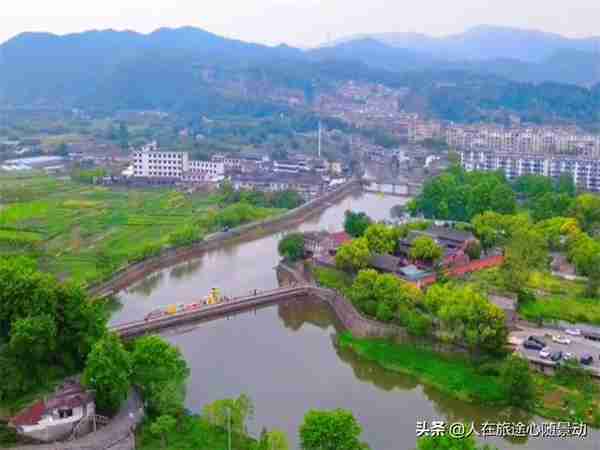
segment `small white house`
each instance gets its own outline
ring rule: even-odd
[[[9,424],[21,435],[40,441],[50,442],[67,438],[82,419],[95,415],[95,402],[93,393],[84,389],[78,382],[66,382],[50,397],[39,401],[10,420]]]

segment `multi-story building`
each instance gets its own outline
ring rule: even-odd
[[[231,180],[235,190],[256,190],[266,192],[275,192],[289,190],[293,190],[299,193],[306,199],[319,195],[326,189],[327,184],[320,175],[302,174],[279,173],[279,174],[234,175]]]
[[[547,155],[531,153],[524,154],[514,153],[503,153],[490,151],[468,150],[459,151],[462,166],[468,171],[478,170],[487,171],[502,170],[508,178],[513,179],[525,175],[532,174],[550,177],[557,179],[562,173],[569,173],[578,187],[589,191],[600,192],[600,160],[584,157],[564,155]]]
[[[191,175],[202,176],[202,178],[215,179],[222,178],[225,171],[223,162],[190,160],[188,152],[158,151],[155,146],[148,146],[133,153],[133,176],[140,178],[167,179],[180,180]]]
[[[214,162],[223,164],[226,171],[229,172],[238,172],[242,170],[242,166],[243,162],[241,158],[235,158],[226,156],[221,154],[213,155],[211,160]]]
[[[185,172],[189,171],[189,157],[188,153],[182,152],[170,152],[156,151],[145,149],[140,150],[133,153],[133,173],[135,177],[156,178],[181,178]]]

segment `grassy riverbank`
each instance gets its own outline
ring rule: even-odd
[[[377,363],[387,370],[412,376],[420,382],[436,388],[448,396],[472,403],[500,406],[508,405],[505,388],[501,383],[500,375],[501,360],[492,360],[482,364],[473,362],[465,357],[444,355],[422,346],[417,347],[410,344],[398,344],[383,340],[373,340],[356,338],[349,334],[342,334],[339,340],[341,346],[353,350],[358,356]],[[537,399],[533,413],[553,420],[572,421],[583,421],[600,428],[600,398],[598,386],[592,380],[566,376],[548,377],[534,372]]]
[[[167,450],[228,450],[228,438],[226,430],[211,425],[197,416],[185,416],[177,431],[170,434],[167,440],[168,445]],[[159,436],[153,436],[149,431],[149,427],[145,423],[137,433],[136,446],[136,450],[166,450]],[[232,434],[232,449],[239,450],[252,450],[257,442],[252,439],[234,434]]]
[[[226,226],[230,227],[280,214],[283,210],[236,203],[220,208],[223,198],[219,194],[201,194],[185,195],[171,189],[138,189],[110,188],[85,184],[67,179],[57,179],[41,174],[29,175],[1,175],[0,180],[0,195],[4,204],[0,214],[0,255],[17,254],[30,255],[40,262],[40,268],[64,279],[69,278],[85,284],[91,284],[107,278],[118,269],[128,264],[151,256],[167,246],[186,245]]]

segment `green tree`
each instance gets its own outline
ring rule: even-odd
[[[117,335],[111,333],[96,343],[88,357],[83,377],[83,383],[88,387],[96,391],[96,400],[99,410],[113,412],[117,410],[121,404],[127,397],[131,384],[131,358]]]
[[[548,193],[552,193],[554,190],[551,179],[547,177],[539,175],[525,175],[518,178],[515,182],[514,186],[516,191],[524,195],[529,199],[533,199]]]
[[[358,238],[341,246],[338,250],[335,258],[336,266],[337,267],[342,270],[351,271],[355,272],[365,268],[368,266],[371,258],[371,253],[369,249],[367,240],[364,238]]]
[[[572,208],[573,200],[569,195],[550,192],[539,196],[531,203],[531,211],[532,217],[536,222],[553,218],[559,216],[565,216],[570,210]]]
[[[169,234],[168,238],[170,246],[176,247],[180,247],[190,245],[195,242],[200,241],[202,237],[201,233],[198,227],[194,225],[186,225],[177,229]]]
[[[588,279],[586,285],[586,289],[585,293],[587,297],[594,298],[598,297],[598,291],[600,288],[600,253],[593,256],[588,269],[587,268],[587,273]]]
[[[206,420],[213,425],[225,428],[228,426],[228,421],[230,420],[232,431],[241,435],[246,435],[247,421],[254,416],[254,405],[251,399],[246,394],[242,394],[236,399],[226,399],[218,400],[205,406],[203,410],[203,415]]]
[[[272,201],[272,206],[276,208],[287,209],[293,209],[298,207],[304,203],[302,196],[296,191],[286,190],[287,191],[278,192],[274,194]]]
[[[325,411],[311,410],[305,415],[303,423],[300,428],[300,437],[302,450],[357,450],[366,449],[365,444],[359,440],[362,428],[351,412],[346,410],[337,409],[332,411]]]
[[[160,409],[160,396],[165,387],[170,385],[183,386],[190,373],[186,362],[178,348],[173,346],[158,336],[149,336],[140,338],[135,341],[132,353],[132,382],[140,387],[151,409]]]
[[[364,237],[367,241],[368,246],[371,253],[385,254],[389,254],[393,253],[396,247],[398,238],[398,233],[392,228],[382,224],[372,224],[365,230]]]
[[[419,236],[413,241],[410,253],[410,257],[414,260],[425,261],[434,263],[441,258],[443,253],[441,248],[431,237],[427,236]]]
[[[345,213],[344,230],[351,236],[356,238],[358,237],[362,237],[371,223],[373,221],[363,212],[358,212],[346,211]]]
[[[577,189],[571,174],[567,172],[563,172],[559,177],[556,183],[556,189],[555,189],[558,194],[565,194],[572,198],[576,196]]]
[[[261,434],[258,450],[289,450],[290,448],[288,439],[286,434],[282,430],[274,429],[269,432],[265,430]]]
[[[454,438],[448,435],[443,435],[439,436],[428,436],[417,439],[417,450],[498,450],[493,447],[486,445],[479,447],[476,443],[473,437],[463,438]]]
[[[577,197],[573,206],[571,213],[578,221],[583,230],[589,233],[594,233],[599,226],[600,228],[600,196],[593,194],[584,194]]]
[[[475,260],[480,259],[482,251],[482,247],[479,241],[472,241],[467,244],[466,251],[465,251],[471,260]]]
[[[9,347],[10,352],[17,357],[16,360],[26,373],[34,380],[40,381],[45,368],[51,360],[56,349],[57,339],[57,333],[56,324],[50,315],[45,314],[39,316],[17,319],[12,326]]]
[[[300,260],[304,257],[304,246],[305,242],[304,237],[301,233],[290,233],[280,240],[278,246],[278,250],[279,254],[287,260],[293,262]]]
[[[548,262],[548,246],[547,242],[541,234],[534,229],[530,229],[524,228],[515,233],[505,249],[505,259],[502,267],[502,271],[504,276],[506,287],[516,292],[522,290],[525,286],[532,272],[537,269],[544,269]]]
[[[529,410],[533,407],[536,399],[536,390],[533,377],[530,370],[528,361],[516,355],[511,355],[505,361],[501,370],[501,376],[502,384],[506,390],[507,400],[511,406],[518,407]]]
[[[168,448],[168,438],[170,434],[174,433],[176,424],[176,420],[174,417],[167,415],[161,415],[152,422],[149,429],[151,434],[161,439],[162,448]]]
[[[180,419],[183,417],[185,410],[185,397],[186,393],[185,384],[181,383],[176,380],[175,381],[160,385],[160,387],[156,389],[153,399],[153,406],[156,413],[160,415],[169,415]],[[177,423],[182,423],[179,419]]]
[[[508,334],[505,322],[505,314],[500,308],[489,302],[487,298],[470,286],[460,286],[456,287],[446,284],[444,285],[435,285],[429,288],[425,296],[424,304],[427,310],[438,319],[442,331],[450,340],[461,343],[466,344],[473,349],[488,351],[494,353],[499,353],[503,350]]]

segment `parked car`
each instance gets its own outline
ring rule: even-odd
[[[560,351],[556,351],[551,353],[550,358],[552,361],[557,362],[561,360],[563,356],[562,352]]]
[[[543,346],[538,343],[538,342],[530,340],[525,340],[523,343],[523,347],[527,349],[539,351],[543,349]]]
[[[569,345],[571,342],[571,340],[561,335],[554,335],[552,338],[553,342],[565,345]]]
[[[543,359],[547,359],[549,358],[551,354],[550,350],[547,349],[543,349],[539,352],[539,356]]]
[[[565,352],[563,355],[563,360],[567,361],[576,360],[576,358],[574,354],[570,352]]]
[[[565,333],[572,336],[581,336],[582,334],[581,330],[577,329],[567,329],[566,328]]]
[[[593,362],[593,356],[589,354],[585,354],[581,356],[580,360],[581,364],[587,365],[591,365]]]
[[[543,347],[546,347],[546,344],[543,338],[538,337],[534,336],[529,336],[528,340],[536,342],[539,344]]]

